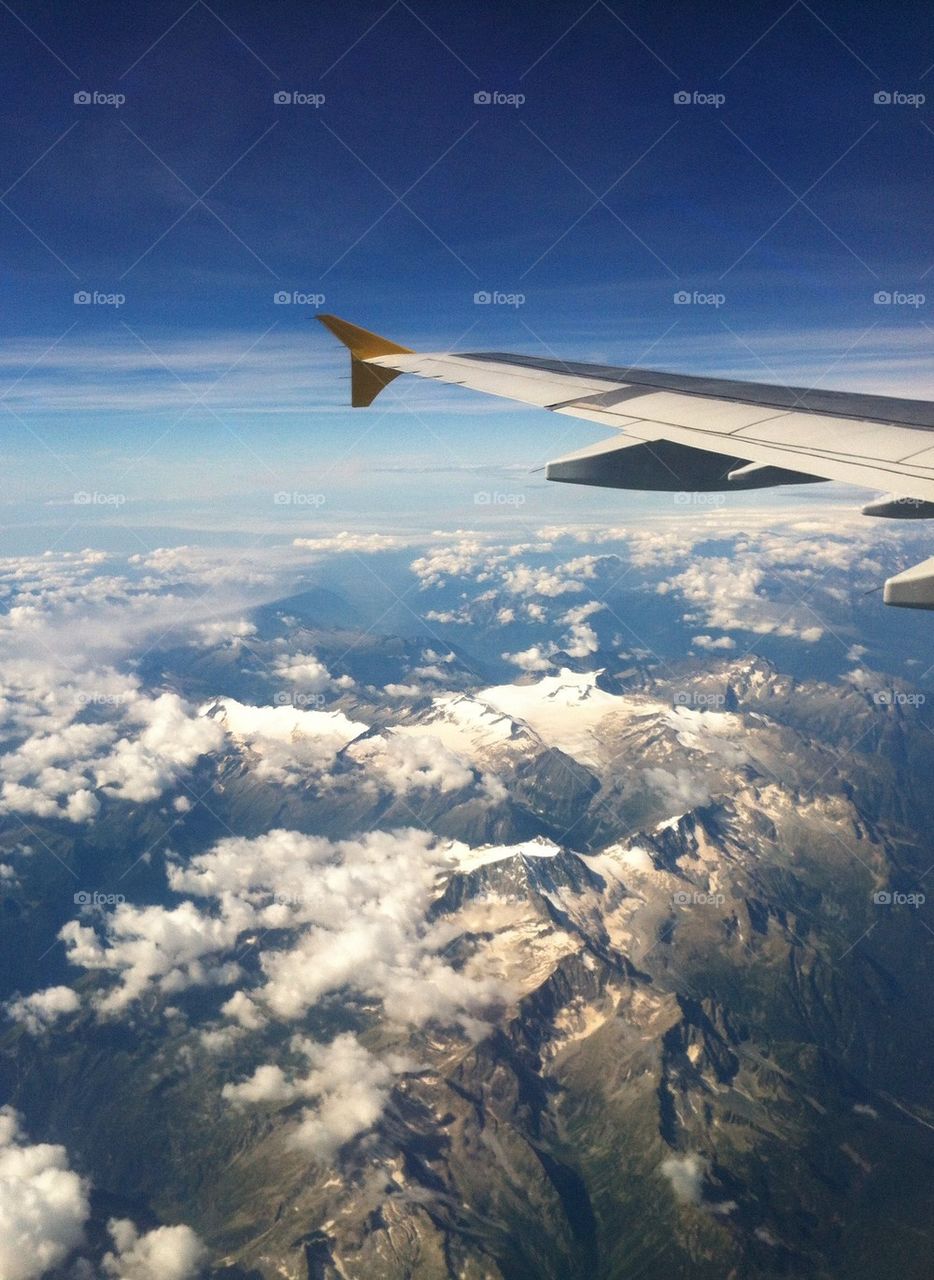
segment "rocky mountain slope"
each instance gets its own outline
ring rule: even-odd
[[[81,1008],[50,1029],[11,1028],[0,1061],[3,1089],[38,1132],[63,1144],[99,1190],[92,1236],[120,1200],[144,1220],[189,1222],[209,1246],[212,1275],[237,1280],[357,1277],[480,1280],[646,1277],[924,1277],[930,1256],[934,1107],[930,1081],[932,996],[927,971],[934,931],[923,888],[931,861],[933,734],[923,705],[855,684],[797,682],[756,658],[666,669],[572,670],[509,685],[481,683],[455,655],[428,657],[407,647],[392,690],[331,670],[326,700],[275,702],[263,684],[223,688],[209,659],[173,678],[224,731],[171,805],[104,802],[91,846],[56,822],[7,823],[3,956],[11,992],[68,982],[81,994]],[[363,833],[387,833],[376,882],[343,919],[333,902],[357,902],[350,844]],[[71,872],[104,890],[122,883],[130,903],[75,910]],[[452,673],[429,695],[405,688],[415,663]],[[323,1045],[347,1051],[338,1084],[327,1084]],[[260,850],[252,880],[244,869],[270,832],[294,833]],[[22,853],[27,840],[52,847],[59,862]],[[289,991],[314,988],[302,1007],[285,1007]]]

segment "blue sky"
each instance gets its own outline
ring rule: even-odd
[[[238,526],[238,520],[312,519],[307,510],[272,510],[271,493],[327,493],[313,519],[451,519],[475,524],[477,487],[528,485],[555,514],[636,511],[667,501],[549,487],[526,471],[596,436],[592,429],[461,393],[397,382],[369,414],[350,413],[343,354],[311,319],[315,305],[275,304],[276,293],[324,295],[323,307],[417,347],[509,350],[917,395],[931,395],[929,303],[877,305],[878,291],[923,295],[934,277],[928,208],[934,141],[934,63],[934,14],[920,5],[881,6],[755,4],[718,12],[705,5],[471,5],[180,3],[95,5],[94,14],[60,2],[0,8],[2,109],[0,405],[5,409],[2,498],[13,523],[73,523],[75,491],[122,495],[122,507],[79,512],[79,524],[111,519]],[[522,295],[522,305],[476,305],[477,290]],[[276,103],[275,94],[313,95],[322,102]],[[478,91],[525,100],[475,103]],[[76,305],[79,291],[106,300]]]

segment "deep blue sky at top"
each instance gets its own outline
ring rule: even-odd
[[[230,402],[207,397],[221,418],[280,460],[315,420],[323,451],[346,430],[337,355],[304,306],[275,305],[277,290],[325,294],[326,308],[418,347],[516,350],[671,367],[807,377],[835,364],[827,385],[873,385],[922,395],[930,348],[929,308],[874,304],[877,291],[934,292],[930,217],[934,134],[934,11],[926,5],[632,3],[278,3],[242,0],[71,3],[18,1],[0,8],[0,167],[1,339],[7,344],[0,393],[15,379],[6,458],[25,467],[37,432],[58,456],[71,456],[77,430],[103,467],[113,417],[131,450],[159,440],[189,399],[259,340],[233,378]],[[202,425],[198,442],[171,429],[151,456],[150,491],[203,444],[202,463],[229,442],[224,426],[195,407],[185,426]],[[74,305],[78,290],[124,294],[123,307]],[[400,414],[392,448],[419,450],[417,425]],[[523,306],[474,304],[478,289],[523,294]],[[724,305],[674,305],[680,291],[723,294]],[[122,107],[74,103],[78,91],[126,96]],[[519,445],[541,433],[540,417],[514,415]],[[474,103],[481,90],[526,96],[521,106]],[[873,100],[878,92],[929,96],[921,107]],[[501,437],[502,421],[488,412],[476,448]],[[721,106],[675,102],[678,92],[724,95]],[[274,95],[324,94],[323,105],[276,104]],[[256,435],[262,415],[277,418],[262,441]],[[430,388],[437,415],[453,402]]]

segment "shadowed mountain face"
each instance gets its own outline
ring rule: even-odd
[[[231,1280],[320,1277],[452,1279],[927,1276],[934,1164],[929,962],[934,924],[925,895],[934,820],[934,732],[923,698],[896,679],[801,680],[758,657],[649,658],[562,654],[515,682],[489,657],[427,637],[369,633],[333,597],[311,593],[256,611],[242,642],[165,643],[145,656],[145,685],[191,709],[169,728],[136,710],[141,729],[97,773],[127,779],[132,742],[146,738],[148,768],[162,768],[157,794],[102,781],[92,823],[10,813],[3,818],[1,974],[9,1018],[0,1056],[0,1085],[33,1141],[59,1143],[92,1189],[83,1238],[50,1275],[90,1276],[108,1247],[110,1221],[131,1218],[141,1231],[184,1222],[205,1242],[208,1273]],[[183,774],[163,762],[189,739],[198,734]],[[92,704],[81,723],[104,719]]]

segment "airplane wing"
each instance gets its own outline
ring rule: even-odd
[[[863,508],[864,514],[894,518],[934,518],[934,402],[791,387],[570,362],[502,353],[417,353],[333,316],[317,318],[351,350],[352,406],[368,406],[385,386],[402,373],[462,386],[608,427],[612,436],[547,464],[547,479],[608,487],[677,491],[735,490],[830,480],[884,489],[891,495]],[[886,581],[883,600],[889,604],[934,610],[934,558]]]

